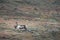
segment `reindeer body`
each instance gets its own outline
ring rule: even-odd
[[[18,25],[16,21],[16,25],[13,27],[18,30],[27,31],[33,33],[32,31],[27,29],[26,25]]]
[[[20,30],[27,30],[26,25],[19,25],[17,23],[15,27],[14,25],[15,29]]]

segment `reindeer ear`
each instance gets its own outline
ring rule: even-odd
[[[17,21],[16,24],[18,23]]]

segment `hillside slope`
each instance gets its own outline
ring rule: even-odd
[[[60,40],[60,0],[0,0],[0,40]],[[26,25],[27,29],[26,31],[17,30],[14,28],[16,24],[17,21],[19,25]]]
[[[21,16],[35,18],[42,18],[40,17],[44,18],[48,18],[46,17],[50,18],[54,18],[58,20],[60,20],[59,18],[60,16],[60,11],[59,13],[60,9],[60,1],[58,0],[50,0],[52,1],[48,0],[0,0],[0,15],[4,15],[13,16]],[[49,15],[49,16],[48,17],[48,15]]]

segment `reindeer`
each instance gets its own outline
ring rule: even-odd
[[[27,29],[26,25],[18,25],[17,21],[16,24],[14,27],[15,29],[25,31],[33,33],[32,31]]]
[[[26,25],[18,25],[17,21],[15,27],[14,25],[15,29],[20,30],[25,30],[26,31],[27,30]]]

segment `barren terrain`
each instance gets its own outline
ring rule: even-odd
[[[0,0],[0,40],[60,40],[60,0]],[[17,30],[13,27],[17,24],[16,23],[17,21],[19,25],[26,25],[27,29],[27,31]]]

